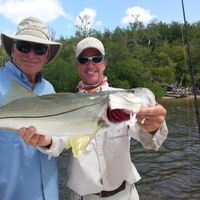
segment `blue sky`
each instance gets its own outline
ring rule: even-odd
[[[0,33],[15,34],[17,23],[27,16],[33,16],[38,17],[46,23],[50,29],[54,30],[57,38],[61,36],[69,37],[75,34],[75,25],[79,24],[78,17],[86,15],[89,16],[91,27],[99,31],[104,31],[106,29],[112,30],[118,26],[121,27],[127,27],[128,23],[132,21],[136,18],[141,21],[147,23],[154,19],[164,22],[169,23],[173,21],[183,22],[183,17],[181,5],[181,0],[0,0]],[[190,23],[200,21],[200,0],[184,0],[185,9],[187,21]]]

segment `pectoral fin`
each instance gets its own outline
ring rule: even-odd
[[[66,148],[70,148],[71,146],[73,154],[76,158],[77,157],[83,153],[91,141],[94,137],[94,135],[86,135],[82,136],[78,135],[76,136],[71,138],[69,142],[67,143]]]
[[[76,157],[77,157],[83,153],[84,152],[91,141],[96,135],[98,131],[102,128],[107,128],[109,126],[106,122],[102,117],[99,117],[97,120],[97,127],[96,132],[95,130],[93,134],[83,135],[77,135],[71,138],[67,144],[66,143],[66,148],[72,148],[73,155]]]

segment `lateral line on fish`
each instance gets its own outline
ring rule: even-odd
[[[0,117],[0,119],[5,119],[9,118],[7,119],[22,118],[43,118],[57,116],[68,113],[81,109],[85,107],[89,107],[100,103],[103,101],[105,100],[103,100],[89,105],[78,107],[80,108],[71,109],[73,110],[58,113],[46,115],[34,116],[14,116]]]

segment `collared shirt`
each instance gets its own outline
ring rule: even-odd
[[[25,144],[22,140],[18,135],[16,131],[8,131],[0,130],[0,200],[58,200],[58,183],[57,160],[56,158],[49,160],[47,155],[42,153],[37,149]],[[16,67],[13,63],[9,61],[2,67],[0,67],[0,102],[4,97],[4,96],[11,86],[12,81],[16,81],[37,95],[41,95],[51,93],[55,93],[53,86],[47,81],[39,74],[37,83],[33,88],[31,84],[28,80],[25,74]]]
[[[129,126],[126,121],[115,128],[111,130],[103,131],[99,131],[96,136],[91,142],[83,154],[76,158],[72,156],[71,157],[68,168],[68,175],[67,186],[75,192],[83,196],[89,194],[97,193],[103,190],[110,191],[115,189],[119,187],[125,179],[130,185],[136,182],[141,178],[134,164],[131,160],[130,153],[130,141],[132,137],[142,144],[144,148],[158,150],[160,146],[167,137],[168,131],[165,122],[162,125],[158,131],[153,135],[146,132],[142,129],[135,123],[133,126]],[[60,137],[60,138],[54,136],[52,145],[49,150],[40,150],[47,153],[51,156],[58,156],[65,146],[66,142],[69,138]],[[101,88],[102,91],[109,90],[114,90],[115,88],[110,87],[106,85]],[[154,98],[153,92],[151,95]]]

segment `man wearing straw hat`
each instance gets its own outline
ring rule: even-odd
[[[37,149],[25,144],[15,131],[10,131],[0,130],[0,200],[58,200],[58,185],[57,159],[51,159],[49,160],[47,155],[41,153]],[[17,29],[17,33],[13,36],[1,34],[1,43],[10,59],[4,66],[0,68],[0,99],[2,99],[11,86],[11,84],[14,80],[37,95],[42,95],[55,92],[53,86],[48,81],[44,79],[40,71],[43,69],[44,65],[49,64],[59,53],[61,49],[61,44],[56,42],[51,41],[48,35],[48,30],[45,24],[37,18],[29,17],[20,22]]]

